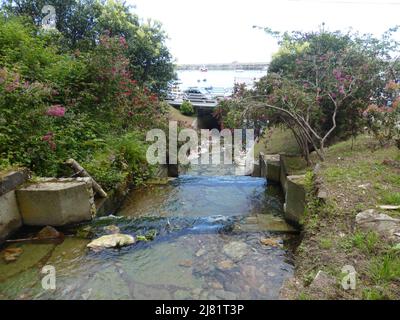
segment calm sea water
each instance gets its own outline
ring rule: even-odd
[[[206,72],[202,72],[197,70],[195,71],[178,71],[178,78],[182,83],[181,88],[185,89],[189,87],[201,87],[205,88],[210,87],[221,87],[226,89],[233,88],[235,83],[244,83],[249,86],[251,86],[262,77],[266,75],[268,71],[252,70],[248,70],[240,72],[233,70],[228,71],[222,70],[214,70]]]

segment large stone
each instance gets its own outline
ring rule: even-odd
[[[304,214],[305,208],[306,193],[304,185],[304,175],[300,176],[287,176],[286,189],[285,214],[285,219],[296,224],[300,224]]]
[[[223,252],[230,258],[236,261],[238,261],[242,259],[248,252],[248,247],[246,243],[237,241],[233,241],[223,247]]]
[[[113,235],[109,235],[101,237],[91,242],[86,246],[94,251],[98,251],[103,249],[112,248],[117,248],[131,245],[135,243],[135,238],[129,235],[119,234],[111,234]]]
[[[79,178],[77,179],[70,179],[46,181],[24,187],[16,191],[19,206],[24,225],[35,226],[61,226],[91,220],[95,212],[91,183],[91,179],[85,178]]]
[[[257,214],[259,215],[247,217],[240,222],[235,224],[234,231],[239,232],[263,232],[270,231],[268,232],[290,233],[294,233],[298,231],[284,220],[285,219],[269,214]]]
[[[14,232],[22,225],[22,221],[17,202],[16,198],[15,191],[12,191],[0,196],[0,244]]]
[[[389,238],[398,240],[399,238],[398,234],[400,234],[400,219],[393,218],[374,209],[370,209],[359,213],[356,217],[356,222],[359,228],[365,231],[373,231],[381,235],[385,236]]]
[[[322,292],[326,292],[332,290],[336,285],[336,279],[332,276],[323,271],[319,271],[313,281],[310,285],[309,288],[314,291],[319,293]]]

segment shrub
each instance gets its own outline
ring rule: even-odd
[[[195,111],[192,104],[188,101],[184,101],[180,107],[180,110],[182,114],[190,116],[194,114]]]
[[[382,146],[392,142],[400,149],[400,98],[390,107],[380,107],[376,105],[370,105],[364,113],[365,118],[366,117],[369,129]]]

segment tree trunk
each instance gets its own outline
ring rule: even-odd
[[[107,194],[102,188],[90,175],[82,166],[80,166],[78,162],[73,159],[70,159],[66,161],[66,164],[70,166],[78,176],[91,178],[90,179],[92,180],[92,184],[93,190],[103,198],[107,198],[108,196]]]

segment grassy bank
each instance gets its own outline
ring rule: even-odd
[[[277,127],[272,127],[261,137],[259,142],[256,146],[255,151],[255,155],[257,159],[260,153],[268,154],[282,154],[296,155],[301,153],[301,152],[291,131],[290,130]]]
[[[192,116],[188,116],[184,115],[177,109],[171,106],[169,106],[169,120],[172,121],[177,121],[182,127],[186,127],[190,128],[193,126],[192,125],[196,119],[196,117]]]
[[[379,148],[376,141],[369,136],[363,135],[356,139],[339,143],[329,148],[326,161],[322,163],[318,173],[319,183],[328,196],[325,201],[318,200],[313,192],[315,182],[311,179],[312,173],[308,173],[308,206],[304,221],[303,241],[296,253],[296,277],[287,287],[286,298],[301,299],[400,299],[400,255],[398,250],[393,249],[395,244],[373,232],[366,233],[359,230],[355,223],[355,218],[358,213],[367,209],[373,209],[380,205],[400,205],[400,151],[394,147]],[[344,291],[340,285],[343,275],[340,270],[347,265],[353,266],[357,273],[357,290]],[[337,286],[327,287],[323,290],[314,290],[309,286],[320,269],[337,279]],[[393,217],[400,217],[400,211],[385,212]]]

